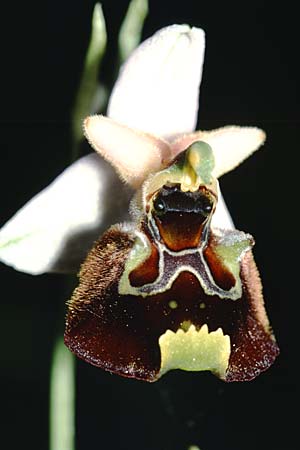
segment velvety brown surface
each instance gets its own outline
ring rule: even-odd
[[[160,368],[160,353],[158,338],[168,329],[176,331],[183,321],[190,321],[197,327],[207,324],[210,332],[222,327],[224,334],[230,335],[232,351],[225,381],[244,381],[252,379],[271,365],[279,352],[278,348],[266,325],[261,319],[262,299],[256,294],[260,291],[259,278],[245,279],[254,276],[252,271],[242,269],[241,273],[243,288],[242,298],[238,300],[221,299],[217,296],[209,296],[205,294],[196,277],[188,272],[181,273],[167,292],[143,298],[131,295],[118,295],[118,281],[123,269],[125,259],[132,244],[132,237],[113,230],[107,232],[102,239],[96,244],[82,270],[80,284],[75,292],[70,305],[65,335],[65,343],[76,355],[90,363],[120,375],[151,381],[155,380]],[[179,306],[175,309],[169,308],[169,301],[176,301]],[[251,292],[251,283],[254,287],[254,296]]]

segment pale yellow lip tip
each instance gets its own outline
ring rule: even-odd
[[[231,351],[230,336],[224,335],[223,331],[220,327],[216,331],[209,332],[208,325],[204,324],[198,331],[195,326],[191,323],[189,327],[181,327],[175,332],[168,330],[159,338],[159,344],[161,351],[161,368],[159,373],[159,377],[171,370],[178,369],[189,371],[210,371],[216,374],[224,380],[229,363],[229,359]]]

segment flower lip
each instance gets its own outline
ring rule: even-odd
[[[97,242],[89,255],[81,273],[82,280],[70,303],[65,336],[65,341],[68,347],[81,358],[92,364],[123,376],[149,381],[155,381],[167,370],[178,368],[189,370],[215,370],[217,365],[223,369],[215,373],[226,381],[244,381],[253,379],[272,364],[279,352],[277,345],[271,333],[262,303],[260,280],[250,251],[242,258],[241,271],[243,291],[241,298],[234,300],[206,294],[193,273],[186,271],[181,272],[169,289],[142,298],[135,295],[118,293],[118,280],[124,269],[125,262],[133,245],[134,236],[127,233],[120,228],[113,227]],[[160,347],[161,337],[169,330],[180,335],[184,332],[201,330],[204,325],[209,333],[219,330],[219,334],[228,336],[226,344],[221,353],[219,344],[206,347],[205,341],[194,341],[189,334],[184,335],[186,345],[182,348],[177,340],[169,343],[168,347]],[[216,238],[215,245],[225,239],[229,244],[235,241],[239,246],[239,240],[245,238],[241,232],[234,231],[225,234],[222,239]],[[202,355],[203,364],[191,364],[196,354]],[[166,354],[179,355],[175,359],[178,367],[174,366],[174,357],[167,364]],[[155,257],[152,263],[149,259],[148,267],[156,263]],[[208,361],[215,361],[212,367]],[[87,297],[86,285],[90,295]]]

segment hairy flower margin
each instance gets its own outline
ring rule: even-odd
[[[81,158],[64,171],[56,180],[24,206],[0,231],[0,260],[18,270],[33,274],[76,271],[94,242],[111,224],[126,220],[129,200],[134,190],[138,189],[150,174],[162,170],[180,153],[196,141],[204,141],[212,147],[215,164],[212,174],[215,179],[233,169],[264,143],[265,133],[258,128],[230,126],[210,131],[194,131],[197,121],[199,88],[201,80],[205,43],[205,38],[203,30],[185,25],[174,25],[160,30],[138,47],[122,67],[110,98],[106,117],[98,115],[88,117],[84,123],[84,132],[96,153]],[[182,335],[169,336],[165,345],[177,347],[170,360],[165,358],[163,351],[161,364],[151,361],[146,369],[141,355],[134,362],[130,354],[127,365],[120,369],[119,361],[113,362],[108,336],[112,336],[110,331],[104,337],[103,348],[107,339],[106,357],[100,363],[93,361],[92,356],[83,358],[94,364],[122,375],[153,381],[166,371],[176,367],[188,370],[214,370],[202,365],[193,369],[190,363],[181,365],[174,356],[180,347],[179,361],[188,361],[192,352],[198,352],[199,343],[206,342],[208,359],[215,353],[218,361],[225,352],[228,357],[222,359],[222,378],[231,381],[251,379],[270,366],[278,354],[278,348],[272,335],[264,308],[259,277],[254,263],[251,257],[242,260],[246,298],[249,294],[249,306],[245,307],[245,300],[232,310],[233,317],[239,315],[236,336],[232,335],[234,348],[230,354],[228,337],[216,335],[208,330],[207,325],[198,330],[192,325],[183,337],[188,340],[184,345]],[[211,229],[234,230],[234,226],[220,192],[217,205],[211,224]],[[82,340],[90,339],[94,344],[102,325],[97,323],[94,329],[82,330]],[[80,351],[76,351],[77,341],[72,339],[69,316],[65,338],[68,346],[81,357]],[[121,341],[127,337],[114,330],[114,340],[119,333]],[[252,294],[248,280],[255,280]],[[124,324],[127,333],[130,329]],[[75,328],[79,322],[75,319]]]

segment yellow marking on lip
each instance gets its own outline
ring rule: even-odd
[[[192,324],[190,320],[183,320],[185,321],[181,322],[180,327],[180,329],[186,332],[188,331]]]
[[[205,324],[198,331],[193,324],[185,331],[180,328],[175,332],[168,330],[159,338],[159,342],[161,353],[161,366],[159,376],[161,376],[170,370],[179,369],[189,371],[204,371],[208,370],[216,374],[221,378],[224,379],[228,367],[231,348],[229,335],[223,335],[223,331],[220,327],[215,331],[209,332],[207,324]]]
[[[168,304],[171,309],[176,309],[178,307],[178,303],[174,300],[171,300]]]

